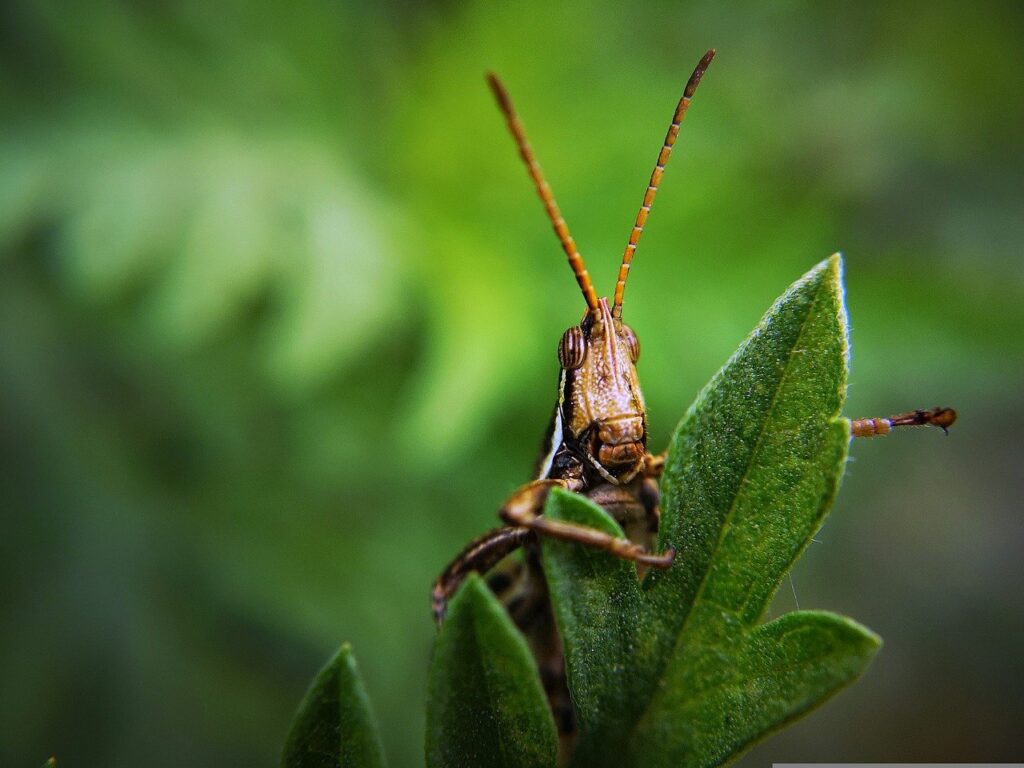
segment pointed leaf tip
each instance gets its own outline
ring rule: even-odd
[[[767,736],[816,707],[858,678],[871,662],[881,643],[878,637],[852,620],[825,612],[807,611],[790,613],[747,634],[743,642],[728,652],[729,663],[716,674],[712,686],[707,679],[686,697],[677,697],[670,707],[650,711],[636,734],[638,765],[669,766],[709,766],[729,762]]]
[[[349,644],[345,643],[318,674],[299,707],[288,737],[282,761],[283,768],[382,768],[386,763],[370,703]]]
[[[649,676],[637,674],[635,664],[641,658],[633,652],[645,645],[643,611],[636,567],[632,564],[578,544],[545,538],[542,543],[545,570],[560,636],[567,656],[571,661],[568,681],[578,721],[579,736],[575,765],[600,765],[603,756],[625,752],[625,738],[649,694],[647,687]],[[578,494],[552,491],[543,514],[549,519],[579,524],[621,537],[623,531],[604,510]],[[633,659],[632,665],[619,660]]]
[[[427,716],[426,761],[428,768],[470,765],[482,768],[553,768],[556,760],[557,738],[552,717],[530,650],[503,607],[478,575],[471,573],[450,602],[446,620],[436,641],[429,679]]]
[[[820,524],[832,500],[845,460],[847,443],[835,426],[845,397],[847,379],[846,330],[838,257],[817,264],[778,299],[756,328],[701,393],[672,438],[662,483],[663,502],[659,549],[674,544],[679,552],[676,567],[652,578],[678,588],[665,619],[682,627],[700,590],[719,604],[734,607],[748,623],[759,618],[779,581]],[[718,595],[718,588],[726,589],[731,596]]]

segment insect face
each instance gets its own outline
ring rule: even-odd
[[[580,325],[567,330],[559,346],[559,357],[563,367],[560,401],[563,442],[606,480],[622,481],[625,474],[631,477],[639,470],[646,451],[646,412],[635,366],[639,348],[634,332],[612,313],[607,299],[602,298],[595,309],[587,311]]]

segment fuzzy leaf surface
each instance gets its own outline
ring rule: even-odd
[[[469,765],[482,768],[553,768],[556,762],[557,740],[554,724],[531,652],[505,610],[480,578],[474,574],[468,577],[449,603],[447,617],[437,640],[430,672],[427,714],[426,761],[428,768],[450,768]]]
[[[345,644],[320,672],[300,705],[286,743],[282,764],[283,768],[382,768],[386,763],[369,700],[349,645]]]
[[[846,390],[848,346],[839,257],[834,255],[792,285],[697,398],[672,437],[662,483],[662,513],[657,549],[675,546],[678,555],[671,570],[650,572],[641,583],[632,565],[558,542],[544,542],[545,562],[557,618],[565,645],[570,685],[580,721],[580,739],[573,761],[578,765],[711,766],[721,764],[853,681],[866,667],[880,643],[876,636],[848,619],[821,612],[796,612],[763,626],[760,622],[780,581],[818,529],[835,495],[846,458],[850,424],[839,417]],[[585,498],[553,492],[544,514],[611,530],[614,523]]]

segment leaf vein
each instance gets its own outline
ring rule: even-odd
[[[723,521],[719,536],[708,560],[708,565],[689,610],[679,631],[670,658],[674,657],[684,643],[691,620],[702,597],[713,569],[712,565],[723,542],[732,525],[732,519],[750,475],[751,469],[755,463],[768,427],[772,420],[779,396],[783,389],[791,369],[790,364],[818,307],[822,293],[827,286],[824,279],[816,290],[812,301],[795,340],[787,355],[779,381],[772,395],[772,399],[765,413],[756,441],[748,459],[735,494]],[[666,664],[656,678],[657,690],[663,689],[666,683],[665,674]],[[647,703],[637,723],[643,722],[651,710],[651,706],[657,697],[653,696]]]

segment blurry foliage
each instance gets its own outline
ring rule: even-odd
[[[949,442],[925,434],[861,446],[836,515],[795,575],[802,605],[820,603],[860,617],[890,642],[862,687],[776,742],[787,758],[1010,760],[1024,706],[1019,688],[1022,596],[1004,587],[1021,580],[1019,390],[1024,378],[1024,229],[1021,13],[1015,4],[896,3],[883,6],[664,4],[384,4],[363,8],[332,3],[61,2],[8,2],[0,26],[0,485],[1,498],[0,764],[38,764],[51,753],[87,765],[273,764],[306,681],[342,637],[356,644],[394,766],[419,760],[430,629],[426,592],[432,576],[469,536],[490,525],[502,496],[526,477],[554,397],[557,337],[583,307],[481,77],[488,68],[501,71],[599,288],[606,292],[677,94],[699,53],[713,45],[720,53],[690,112],[637,258],[625,312],[645,348],[640,367],[659,449],[686,405],[793,274],[838,248],[845,251],[854,340],[850,412],[865,415],[949,402],[964,414]],[[974,715],[966,725],[936,703],[953,699]]]

